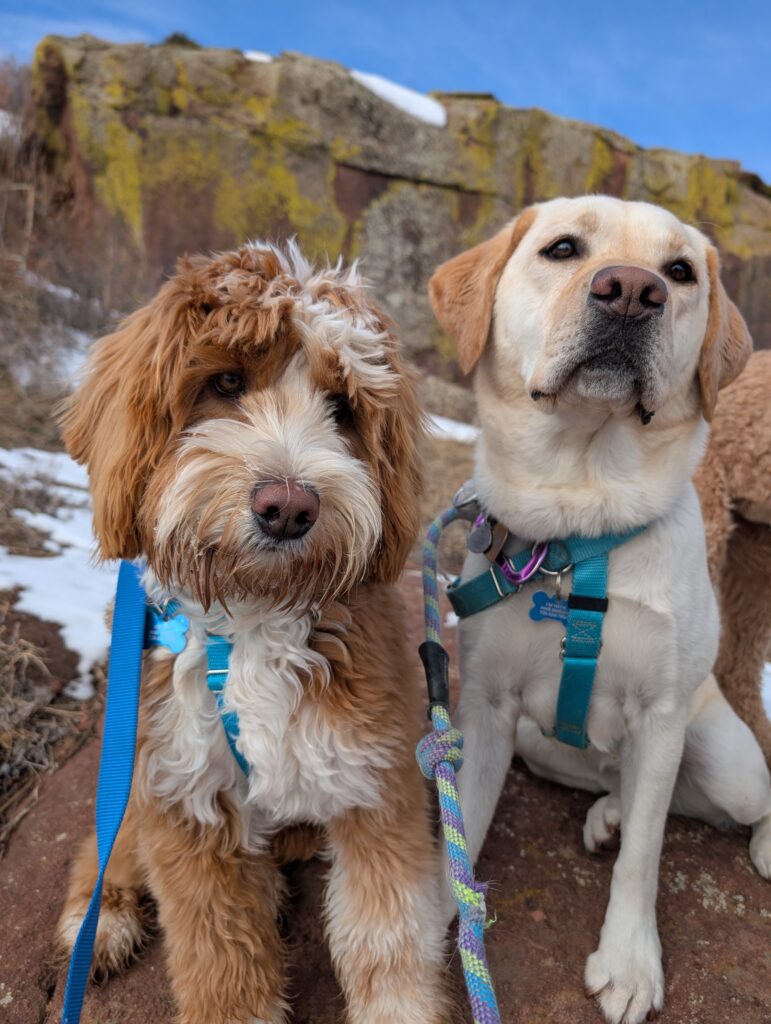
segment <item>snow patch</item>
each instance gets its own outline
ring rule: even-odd
[[[44,531],[50,537],[46,545],[52,557],[15,556],[0,546],[0,589],[20,587],[22,591],[17,606],[20,610],[60,624],[66,646],[80,655],[79,668],[81,678],[67,688],[68,694],[84,699],[92,694],[88,673],[93,664],[107,654],[108,636],[104,620],[105,609],[115,592],[117,568],[114,563],[96,565],[93,558],[92,513],[87,487],[87,472],[64,453],[51,453],[29,448],[17,449],[0,449],[0,476],[43,485],[63,504],[55,516],[19,509],[14,513],[29,525]]]
[[[443,105],[435,99],[424,94],[393,82],[379,75],[355,70],[351,70],[350,74],[355,80],[387,102],[417,119],[427,124],[438,127],[445,127],[447,122],[447,113]]]
[[[41,289],[60,298],[75,301],[79,301],[80,297],[78,293],[68,287],[56,284],[31,271],[25,269],[22,276],[28,285]]]
[[[21,118],[4,109],[0,109],[0,138],[8,138],[18,140],[21,135]]]
[[[272,62],[273,58],[271,55],[261,51],[253,50],[243,51],[244,57],[248,60],[253,62],[264,63]]]
[[[445,439],[450,439],[464,443],[473,443],[478,439],[480,432],[479,427],[433,414],[429,414],[429,430],[432,435]]]

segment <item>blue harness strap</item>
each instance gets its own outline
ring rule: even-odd
[[[598,660],[602,644],[601,638],[604,616],[608,606],[606,592],[608,556],[607,552],[574,564],[572,589],[568,599],[568,614],[566,634],[560,648],[563,664],[555,720],[554,736],[560,741],[579,748],[586,748],[589,744],[586,730],[588,713]]]
[[[572,569],[572,589],[568,601],[566,633],[561,646],[562,669],[553,734],[561,742],[580,748],[588,747],[587,722],[592,692],[600,650],[604,616],[608,606],[607,593],[608,558],[610,551],[642,533],[645,527],[639,527],[625,534],[609,534],[594,538],[571,536],[564,540],[550,541],[540,568],[529,579],[542,580],[544,573],[554,575]],[[510,580],[504,571],[519,572],[532,561],[534,549],[527,548],[510,556],[500,556],[485,572],[465,582],[457,580],[447,588],[447,595],[457,615],[462,618],[476,614],[519,592],[524,584]]]
[[[113,621],[101,758],[96,799],[96,831],[99,871],[89,906],[76,939],[70,961],[64,998],[62,1024],[78,1024],[90,968],[100,909],[104,873],[128,803],[135,757],[141,663],[145,634],[146,597],[140,581],[140,569],[124,560],[120,565]]]
[[[207,686],[215,696],[228,743],[234,757],[245,775],[249,775],[249,765],[238,749],[237,743],[240,733],[238,716],[235,711],[225,709],[223,690],[228,677],[230,655],[233,644],[225,637],[209,633],[206,644],[207,666]]]

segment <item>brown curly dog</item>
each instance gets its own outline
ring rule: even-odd
[[[705,523],[710,572],[721,604],[722,629],[720,647],[715,672],[724,694],[740,717],[752,728],[771,766],[771,723],[764,710],[761,693],[762,670],[771,641],[771,351],[756,351],[739,377],[721,392],[712,423],[711,436],[706,455],[695,476]]]

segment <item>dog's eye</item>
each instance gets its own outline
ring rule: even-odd
[[[353,412],[350,404],[346,398],[342,395],[332,395],[330,398],[331,411],[335,422],[341,425],[350,424],[353,419]]]
[[[244,392],[246,387],[244,378],[242,374],[235,372],[225,372],[214,377],[211,382],[214,389],[221,397],[234,398],[241,396]]]
[[[567,237],[558,240],[543,250],[541,254],[549,259],[556,260],[564,260],[578,255],[578,245],[574,239]]]
[[[677,260],[670,264],[666,269],[667,275],[674,281],[678,283],[687,283],[695,281],[695,277],[693,269],[690,263],[685,260]]]

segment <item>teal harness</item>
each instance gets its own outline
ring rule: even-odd
[[[608,557],[611,551],[642,533],[646,527],[640,527],[623,534],[608,534],[595,538],[573,536],[535,545],[512,554],[499,553],[485,572],[465,582],[456,579],[447,589],[448,597],[459,619],[472,616],[519,592],[527,582],[541,580],[546,576],[559,576],[572,570],[572,587],[564,612],[559,608],[547,617],[565,620],[567,630],[560,647],[562,669],[553,736],[564,743],[580,748],[588,747],[587,722],[593,686],[602,643],[603,620],[608,607],[607,588]],[[485,523],[485,515],[479,515],[474,524]],[[459,509],[468,504],[467,500],[459,502]]]
[[[215,695],[222,723],[231,752],[245,775],[249,774],[248,763],[238,749],[237,743],[240,733],[238,716],[235,711],[227,709],[224,703],[223,691],[228,677],[230,656],[233,645],[225,636],[206,633],[207,681],[208,689]],[[164,646],[177,655],[186,647],[189,622],[186,616],[180,613],[178,604],[172,600],[162,610],[148,601],[147,610],[147,626],[145,647]]]

